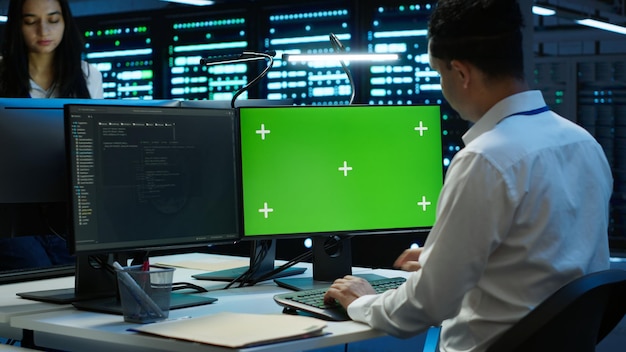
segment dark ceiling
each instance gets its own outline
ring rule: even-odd
[[[191,5],[174,4],[159,0],[70,0],[72,11],[76,16],[86,16],[110,13],[129,12],[170,7],[190,7]],[[624,6],[625,0],[534,0],[535,3],[548,3],[567,8],[571,8],[589,13],[597,13],[609,17],[619,16],[623,18],[625,10]],[[10,0],[0,0],[0,14],[6,14],[6,9]],[[245,0],[216,0],[217,3],[223,3],[246,2]],[[294,6],[297,6],[297,1],[294,1]]]

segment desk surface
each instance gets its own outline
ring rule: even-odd
[[[80,311],[68,305],[52,305],[15,298],[4,298],[0,303],[0,311],[13,329],[25,329],[34,331],[35,343],[40,346],[68,350],[82,351],[87,350],[91,352],[116,350],[123,351],[236,351],[231,349],[150,336],[128,331],[134,324],[124,322],[121,316]],[[263,282],[252,287],[223,289],[225,283],[190,279],[191,275],[203,271],[182,268],[178,268],[175,273],[175,281],[188,281],[207,288],[210,292],[203,294],[219,299],[214,304],[170,311],[170,319],[208,315],[224,311],[261,314],[281,314],[282,308],[273,301],[273,295],[288,291],[269,281]],[[329,322],[325,331],[331,334],[324,336],[244,349],[239,351],[297,351],[320,348],[378,337],[386,335],[360,323],[350,321],[346,322]],[[30,285],[22,284],[12,288],[1,287],[3,292],[20,290],[32,290],[36,287],[47,289],[68,287],[72,283],[71,278],[51,279],[48,283],[37,282]],[[371,272],[386,276],[399,276],[401,272],[391,270],[355,268],[354,274]],[[199,254],[203,260],[217,259],[222,261],[223,256]],[[5,305],[19,302],[19,306],[11,307]],[[301,276],[311,276],[310,269]],[[301,265],[310,267],[309,262]]]
[[[15,294],[19,292],[69,288],[74,286],[74,277],[63,277],[59,278],[42,280],[27,282],[15,283],[0,285],[0,336],[7,338],[18,339],[22,339],[22,329],[14,328],[10,326],[11,319],[16,316],[46,312],[65,309],[68,308],[66,306],[54,304],[32,301],[23,299]]]
[[[8,284],[0,285],[0,324],[9,323],[11,317],[19,315],[63,309],[65,307],[60,305],[33,301],[22,299],[15,293],[21,292],[69,288],[74,286],[74,277],[63,277],[58,278]]]

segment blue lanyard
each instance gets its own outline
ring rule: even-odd
[[[522,115],[527,116],[536,115],[541,113],[546,112],[550,110],[550,109],[547,105],[545,106],[540,108],[527,111],[518,112],[504,117],[502,120],[503,120],[510,117],[518,115]]]

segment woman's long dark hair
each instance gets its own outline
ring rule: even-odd
[[[22,20],[24,0],[10,0],[2,50],[2,59],[0,63],[0,96],[7,97],[30,97],[30,78],[28,66],[28,54],[22,31]],[[81,34],[73,17],[67,0],[57,0],[60,5],[65,26],[62,40],[55,51],[53,62],[55,72],[53,86],[59,98],[90,98],[90,96],[81,63],[81,55],[84,43]]]

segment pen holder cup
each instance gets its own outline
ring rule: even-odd
[[[163,268],[146,270],[142,270],[142,266],[130,266],[123,269],[117,270],[117,278],[120,298],[125,322],[140,323],[148,323],[155,322],[167,319],[169,315],[174,268]]]

